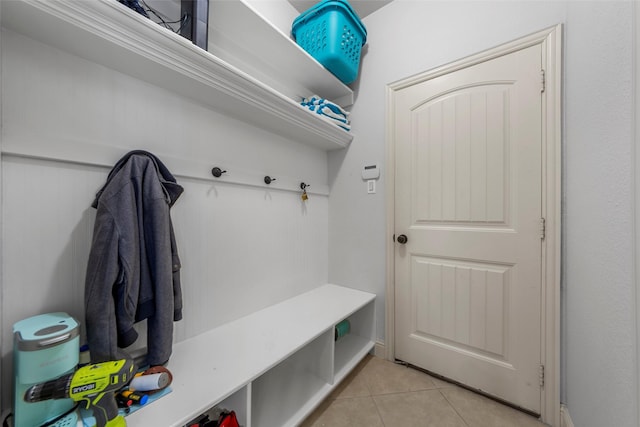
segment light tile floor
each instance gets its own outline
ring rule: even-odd
[[[301,427],[473,427],[541,427],[546,425],[531,416],[460,387],[433,377],[418,370],[397,364],[377,357],[367,356],[321,405],[303,423]]]

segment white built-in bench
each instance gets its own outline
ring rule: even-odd
[[[374,294],[334,285],[325,285],[311,291],[279,303],[175,345],[169,368],[173,374],[172,392],[127,417],[128,427],[159,426],[182,426],[200,414],[217,405],[235,410],[242,427],[268,427],[295,426],[305,419],[339,383],[374,347]],[[350,319],[351,333],[334,341],[334,326],[345,319]]]

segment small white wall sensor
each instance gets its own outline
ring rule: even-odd
[[[367,165],[363,167],[362,174],[362,178],[363,180],[367,180],[378,179],[380,175],[380,172],[377,165]]]

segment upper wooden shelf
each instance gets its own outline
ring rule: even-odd
[[[352,105],[354,101],[353,91],[336,77],[298,45],[286,34],[263,18],[251,5],[239,0],[210,0],[209,33],[209,52],[253,76],[295,101],[315,94],[332,101],[344,107]]]
[[[202,50],[184,38],[137,14],[114,0],[81,1],[77,0],[12,0],[1,2],[2,26],[81,57],[195,100],[223,113],[295,141],[329,150],[344,148],[351,142],[353,136],[335,125],[320,118],[306,110],[295,100],[280,90],[254,76],[207,51]],[[308,94],[316,93],[329,99],[348,100],[352,93],[326,70],[322,70],[324,78],[335,93],[325,95],[312,84],[299,79],[291,87],[308,87]],[[243,11],[234,19],[254,19],[260,17],[250,7],[239,0],[221,3],[236,3],[230,9]],[[282,41],[276,47],[290,51],[293,57],[300,57],[300,48],[289,39],[288,45]],[[270,25],[261,25],[264,30],[276,30]],[[239,31],[248,31],[244,25],[236,25]],[[256,63],[270,59],[260,58]],[[283,38],[282,32],[275,37]],[[306,65],[317,69],[317,65]],[[287,63],[283,68],[293,66]]]

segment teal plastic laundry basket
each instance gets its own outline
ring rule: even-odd
[[[345,84],[352,83],[357,77],[359,69],[362,46],[366,43],[366,29],[355,12],[346,0],[323,0],[300,15],[292,24],[292,36],[299,45]]]

